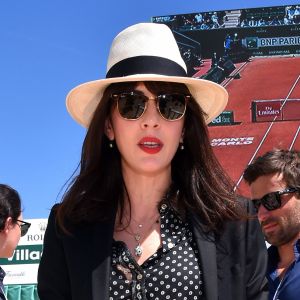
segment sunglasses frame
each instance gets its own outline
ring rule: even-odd
[[[24,221],[21,220],[17,220],[19,226],[21,231],[21,237],[25,236],[27,233],[31,225],[31,223]],[[19,224],[20,223],[22,224]]]
[[[122,92],[118,93],[115,93],[111,94],[111,98],[117,101],[117,109],[119,114],[122,118],[126,120],[133,121],[140,119],[144,114],[147,109],[149,100],[155,100],[156,102],[156,106],[157,110],[162,118],[165,120],[170,121],[170,122],[177,121],[183,118],[185,114],[187,106],[187,102],[191,97],[191,95],[189,95],[178,93],[170,93],[160,94],[154,97],[148,97],[143,94],[138,93],[134,92]],[[179,95],[184,96],[185,102],[184,112],[182,114],[179,118],[173,119],[169,119],[163,116],[163,115],[160,110],[159,105],[160,97],[164,96],[168,96],[169,95]],[[144,109],[140,116],[136,118],[127,118],[122,115],[119,108],[119,100],[122,95],[132,95],[130,96],[136,95],[145,99],[146,100]]]
[[[291,187],[287,187],[287,188],[281,191],[277,191],[269,193],[268,193],[261,198],[259,199],[252,199],[256,212],[258,212],[259,209],[262,204],[268,211],[272,211],[280,208],[282,204],[281,201],[281,195],[295,193],[295,192],[299,192],[299,189],[297,188]],[[270,199],[271,195],[272,197],[273,204],[270,204]]]

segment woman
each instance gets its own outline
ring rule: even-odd
[[[12,256],[14,251],[17,246],[21,236],[24,236],[27,232],[31,224],[23,221],[20,198],[18,194],[14,189],[7,185],[0,184],[0,258],[8,258]],[[5,299],[3,281],[5,274],[4,270],[0,266],[0,300]]]
[[[187,77],[186,68],[172,33],[166,25],[141,23],[131,26],[117,35],[112,44],[108,61],[106,79],[86,83],[75,88],[67,95],[67,108],[74,119],[88,129],[83,146],[79,173],[65,195],[61,204],[54,206],[50,215],[38,277],[38,288],[40,299],[195,299],[265,299],[265,246],[256,220],[247,220],[245,216],[249,205],[237,202],[231,185],[213,154],[208,136],[206,124],[220,114],[227,102],[227,92],[220,86],[211,82]]]

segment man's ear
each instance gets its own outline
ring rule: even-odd
[[[6,233],[10,232],[9,231],[13,226],[12,218],[10,217],[8,217],[5,222],[5,226],[3,231]]]
[[[109,140],[112,141],[114,140],[114,132],[111,120],[110,118],[107,118],[105,122],[105,133]]]

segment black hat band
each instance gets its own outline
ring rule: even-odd
[[[159,75],[170,76],[187,77],[187,74],[183,67],[171,60],[162,57],[150,56],[135,56],[137,57],[132,57],[122,60],[111,67],[107,73],[105,78],[110,78],[121,77],[140,74],[155,74]]]

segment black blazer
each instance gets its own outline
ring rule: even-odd
[[[41,300],[109,300],[110,257],[113,233],[114,220],[109,222],[85,225],[75,229],[72,236],[59,234],[55,222],[55,214],[52,208],[44,240],[44,248],[38,272],[38,293]],[[199,219],[191,213],[190,218],[200,255],[200,261],[203,274],[205,300],[241,300],[245,299],[252,300],[264,300],[268,298],[268,289],[265,277],[267,258],[265,243],[257,220],[251,220],[240,222],[228,222],[222,235],[218,237],[213,234],[205,234],[204,228]]]

